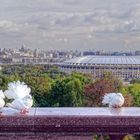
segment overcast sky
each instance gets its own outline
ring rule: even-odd
[[[140,0],[0,0],[0,48],[16,48],[21,46],[21,44],[25,44],[26,47],[33,48],[39,48],[47,50],[53,49],[62,50],[78,49],[79,50],[140,50]]]

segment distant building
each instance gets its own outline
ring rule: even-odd
[[[68,73],[73,73],[71,72],[75,71],[83,73],[92,73],[95,77],[100,78],[101,78],[106,71],[112,72],[113,75],[121,79],[128,80],[135,78],[140,78],[140,57],[132,56],[86,56],[84,57],[80,57],[72,59],[69,60],[62,63],[61,63],[59,67],[61,71]]]
[[[95,52],[91,51],[84,51],[83,54],[83,56],[93,55],[97,54]]]
[[[135,55],[136,55],[140,56],[140,51],[135,51]]]

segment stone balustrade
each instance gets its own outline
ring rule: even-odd
[[[20,115],[17,111],[7,108],[3,108],[0,117],[0,140],[16,140],[20,139],[25,140],[23,139],[30,140],[93,140],[94,134],[109,135],[112,140],[121,140],[127,134],[140,134],[140,108],[132,107],[130,108],[113,109],[109,108],[31,108],[28,114],[24,115]]]

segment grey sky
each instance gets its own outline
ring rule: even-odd
[[[0,47],[11,48],[20,47],[24,43],[27,47],[32,48],[39,48],[47,50],[53,49],[62,50],[74,49],[88,50],[92,50],[96,49],[101,50],[140,50],[139,43],[140,45],[140,0],[0,0]]]

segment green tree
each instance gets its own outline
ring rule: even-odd
[[[130,82],[130,84],[139,83],[140,85],[140,79],[132,79]]]
[[[55,80],[57,81],[53,84],[52,89],[50,92],[50,106],[69,107],[75,107],[82,106],[83,104],[83,87],[82,83],[78,78],[72,77],[64,77],[66,78]]]
[[[74,72],[70,75],[72,78],[76,78],[80,80],[83,86],[84,86],[93,82],[93,80],[94,80],[92,75],[90,74],[86,74],[75,72]]]
[[[44,74],[47,74],[50,78],[55,79],[59,78],[64,77],[68,74],[65,73],[60,71],[57,66],[48,66],[46,69],[46,70]]]
[[[6,90],[9,82],[17,81],[21,79],[20,78],[18,74],[8,75],[9,76],[2,74],[0,74],[0,89],[2,90]]]
[[[48,98],[49,92],[51,88],[52,82],[53,82],[52,79],[48,78],[50,77],[44,76],[25,76],[23,79],[24,82],[30,87],[31,87],[31,93],[34,99],[34,106],[44,107],[48,106],[49,99]]]
[[[140,106],[140,84],[137,83],[129,86],[128,87],[127,89],[124,90],[126,91],[133,96],[134,102],[134,106]]]

